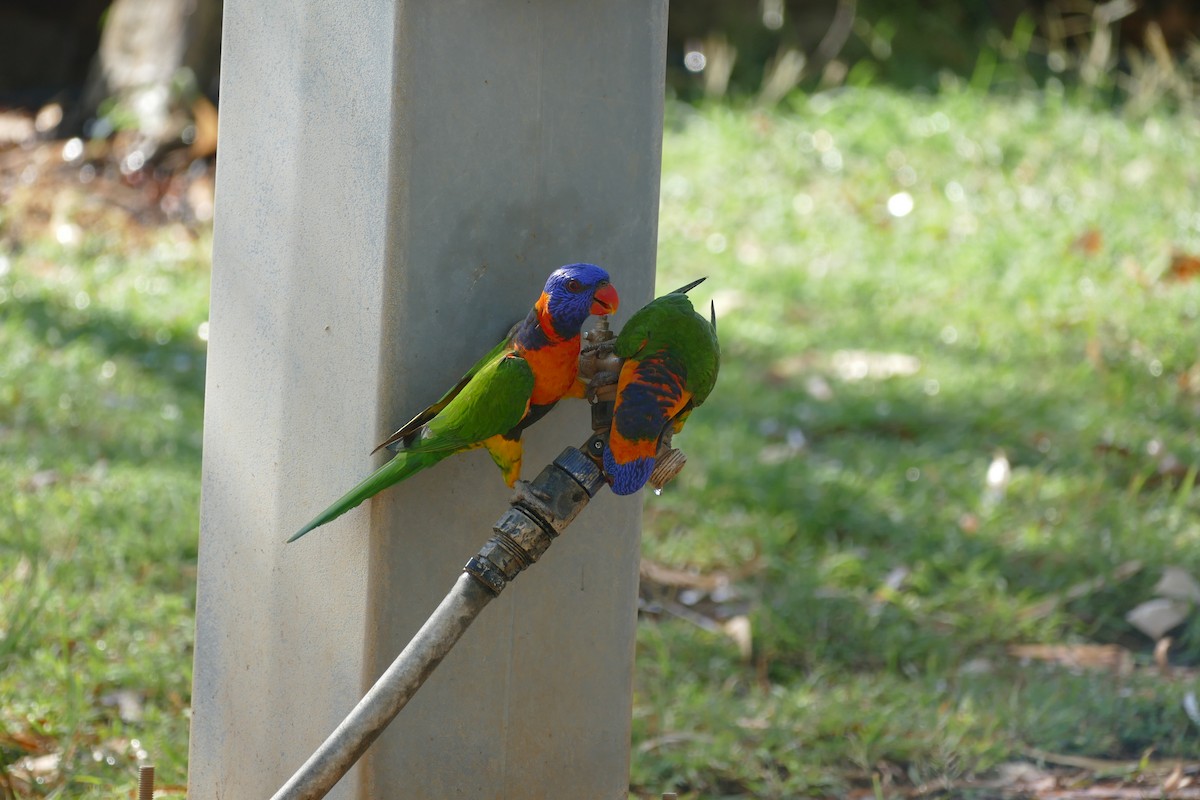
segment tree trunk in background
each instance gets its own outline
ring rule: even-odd
[[[113,120],[138,128],[140,148],[148,157],[165,143],[177,137],[191,115],[192,103],[202,94],[215,99],[217,93],[221,34],[222,0],[115,0],[109,8],[98,52],[92,64],[80,103],[67,115],[59,135],[83,132],[101,136]],[[85,131],[83,127],[98,118],[109,100],[116,102],[116,111]]]
[[[37,107],[63,92],[80,85],[98,46],[100,20],[109,0],[60,0],[51,4],[41,0],[0,0],[0,104],[11,104],[24,107]]]

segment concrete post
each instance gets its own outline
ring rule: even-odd
[[[385,434],[443,391],[528,308],[550,269],[575,260],[596,261],[611,271],[627,316],[650,297],[655,253],[666,9],[663,0],[537,0],[483,4],[458,0],[226,0],[216,218],[189,787],[191,798],[269,797],[336,725],[433,610],[506,503],[507,491],[485,453],[453,457],[290,546],[283,539],[377,463],[366,454]],[[422,798],[625,797],[640,507],[603,492],[549,553],[490,606],[357,769],[329,796]],[[566,403],[526,435],[526,478],[589,433],[587,408]]]

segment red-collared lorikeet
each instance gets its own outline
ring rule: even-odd
[[[633,315],[614,342],[614,354],[625,359],[619,377],[612,425],[603,458],[605,471],[613,492],[620,495],[632,494],[642,488],[652,473],[660,441],[671,425],[675,433],[681,430],[690,413],[707,399],[716,382],[720,358],[714,308],[709,321],[695,311],[685,292],[702,282],[703,278],[652,301]]]
[[[450,455],[483,446],[503,472],[504,479],[511,488],[520,476],[522,431],[546,414],[554,404],[575,387],[580,351],[580,331],[589,315],[606,315],[615,312],[620,301],[606,271],[596,265],[580,263],[562,267],[550,274],[542,293],[525,319],[501,342],[472,367],[456,385],[376,448],[389,447],[396,455],[287,540],[292,541],[347,512],[370,497]]]

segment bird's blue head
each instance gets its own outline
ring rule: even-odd
[[[615,313],[619,304],[619,297],[605,270],[593,264],[579,263],[562,267],[554,271],[547,280],[543,292],[536,305],[539,315],[548,317],[554,332],[559,338],[568,339],[578,335],[585,320],[591,315],[605,315]]]

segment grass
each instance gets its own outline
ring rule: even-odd
[[[1173,633],[1174,679],[1150,668],[1152,643],[1123,620],[1170,564],[1200,576],[1200,500],[1192,490],[1199,457],[1200,374],[1195,332],[1200,282],[1168,279],[1173,252],[1200,253],[1200,122],[1157,114],[1136,119],[1069,101],[1054,91],[993,96],[950,85],[934,97],[870,87],[797,97],[778,111],[670,106],[665,144],[659,265],[663,290],[708,274],[696,298],[716,297],[725,359],[719,387],[677,440],[691,462],[661,497],[647,497],[645,555],[650,561],[703,575],[733,575],[724,591],[663,589],[648,601],[639,637],[632,792],[649,798],[674,790],[686,797],[840,795],[854,787],[887,796],[899,783],[957,792],[998,765],[1038,750],[1120,761],[1194,756],[1200,732],[1181,706],[1200,662],[1200,614]],[[0,209],[0,485],[14,487],[0,519],[0,796],[109,796],[130,791],[142,753],[152,755],[162,785],[185,783],[209,234],[176,226],[128,233],[77,195],[61,195],[36,231],[20,195]],[[1012,644],[1116,644],[1132,651],[1131,670],[1072,670],[1010,656]],[[985,475],[1002,452],[1012,471],[1003,493],[987,494]],[[740,647],[729,618],[750,626],[749,653]]]
[[[717,301],[725,357],[719,387],[679,441],[694,459],[674,491],[648,501],[647,557],[702,573],[755,565],[740,587],[751,602],[754,653],[744,662],[731,638],[677,620],[642,625],[636,722],[639,742],[633,780],[649,797],[665,787],[704,797],[738,794],[781,797],[838,790],[894,771],[919,784],[971,777],[1033,748],[1117,759],[1195,754],[1200,732],[1180,704],[1191,682],[1025,666],[1005,654],[1007,646],[1025,643],[1112,643],[1132,647],[1138,663],[1149,662],[1151,644],[1124,620],[1170,564],[1200,575],[1200,499],[1191,491],[1198,462],[1195,318],[1200,311],[1200,286],[1168,277],[1172,251],[1200,252],[1200,132],[1193,120],[1152,117],[1139,122],[1032,93],[999,99],[952,87],[933,98],[872,88],[804,98],[780,113],[674,108],[665,146],[660,254],[663,287],[706,272]],[[1175,637],[1173,657],[1185,665],[1200,662],[1200,625],[1195,614]],[[988,501],[985,475],[999,452],[1012,467],[1003,500]],[[888,362],[871,354],[902,354],[900,374],[873,378]]]
[[[135,783],[137,762],[152,753],[161,786],[185,783],[191,666],[204,349],[196,328],[207,316],[208,238],[174,226],[143,235],[118,214],[98,212],[80,195],[59,194],[59,222],[26,239],[23,221],[38,217],[37,200],[17,194],[0,214],[0,478],[12,502],[0,503],[0,737],[0,764],[7,768],[0,796],[112,796]]]

